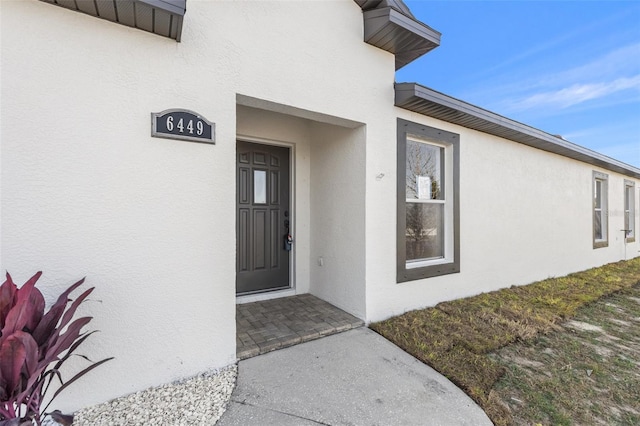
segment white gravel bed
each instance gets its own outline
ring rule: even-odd
[[[217,371],[202,374],[185,380],[148,389],[101,404],[83,409],[75,413],[74,426],[127,426],[160,425],[188,426],[197,425],[214,425],[223,414],[235,385],[237,374],[237,366],[233,365]]]

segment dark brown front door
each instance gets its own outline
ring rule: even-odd
[[[237,146],[237,261],[236,294],[244,294],[290,287],[290,252],[285,243],[285,239],[290,230],[291,222],[289,202],[289,158],[290,152],[289,148],[238,141]]]

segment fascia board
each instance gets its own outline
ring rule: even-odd
[[[601,154],[543,131],[446,95],[415,83],[398,83],[395,91],[396,97],[395,102],[396,106],[486,133],[501,137],[539,149],[554,153],[636,178],[640,178],[640,169]],[[444,114],[424,113],[427,108],[435,108]],[[470,125],[467,118],[476,119],[476,124]]]
[[[363,15],[364,19],[364,41],[396,55],[396,70],[416,59],[431,50],[439,46],[441,34],[437,31],[426,25],[390,7],[365,11]]]
[[[153,8],[157,8],[168,12],[175,15],[184,16],[186,12],[186,0],[136,0],[137,2],[149,5]]]

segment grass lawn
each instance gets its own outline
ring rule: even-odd
[[[569,275],[440,304],[432,308],[414,311],[371,325],[372,329],[446,376],[473,398],[486,412],[496,425],[525,424],[640,424],[640,291],[640,257]]]

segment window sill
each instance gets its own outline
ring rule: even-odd
[[[449,262],[426,266],[411,268],[402,267],[398,269],[397,278],[397,283],[401,283],[411,281],[452,274],[460,272],[460,266],[458,262],[453,262],[449,261]]]
[[[450,258],[437,258],[433,259],[425,260],[410,262],[406,262],[405,269],[409,270],[416,269],[453,263],[453,260]]]
[[[594,249],[606,247],[608,247],[608,241],[594,241],[593,246]]]

